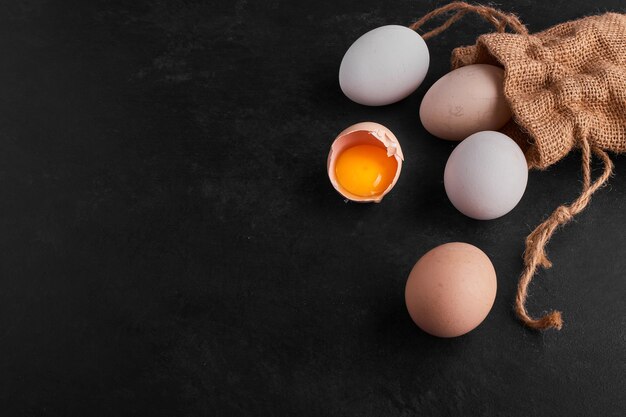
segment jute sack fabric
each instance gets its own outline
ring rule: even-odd
[[[559,24],[539,33],[530,34],[516,16],[485,6],[456,2],[432,11],[409,27],[417,29],[430,19],[449,12],[456,12],[443,24],[422,36],[427,39],[445,30],[467,13],[477,13],[495,26],[497,32],[480,35],[475,44],[453,49],[451,61],[452,69],[471,64],[491,64],[504,68],[504,93],[513,114],[512,119],[501,131],[512,137],[524,151],[530,168],[544,169],[554,164],[575,148],[581,149],[583,186],[580,196],[572,204],[560,206],[527,237],[524,258],[524,270],[520,278],[515,305],[516,313],[525,325],[535,329],[562,328],[561,312],[554,311],[539,318],[532,318],[525,309],[528,286],[538,267],[550,268],[551,264],[545,254],[544,247],[556,229],[569,221],[587,206],[592,194],[605,183],[611,175],[613,166],[607,152],[626,153],[626,14],[608,13]],[[592,154],[603,162],[603,173],[592,182],[591,174]],[[507,27],[515,33],[506,33]]]

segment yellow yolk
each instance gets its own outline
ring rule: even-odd
[[[371,145],[358,145],[345,150],[338,156],[335,167],[336,178],[339,184],[346,190],[355,195],[363,197],[368,197],[380,194],[389,187],[395,176],[397,168],[397,162],[394,156],[387,157],[387,150],[383,147]]]

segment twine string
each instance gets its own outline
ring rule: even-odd
[[[607,153],[598,147],[590,145],[588,137],[584,137],[580,142],[582,157],[582,163],[583,185],[581,193],[572,204],[558,206],[549,217],[533,230],[526,240],[526,249],[524,253],[524,270],[519,280],[515,302],[515,311],[519,319],[528,327],[539,330],[545,330],[551,328],[560,330],[563,324],[561,312],[557,311],[552,311],[538,318],[532,318],[528,313],[525,306],[528,293],[528,288],[539,267],[546,269],[550,268],[552,264],[546,255],[545,248],[548,242],[558,227],[570,222],[575,216],[586,208],[590,201],[593,194],[606,183],[613,171],[613,164]],[[603,162],[603,172],[595,181],[591,182],[591,172],[592,152]]]
[[[522,34],[528,34],[527,29],[514,14],[503,12],[492,7],[480,5],[474,5],[463,2],[453,2],[435,9],[410,25],[409,28],[413,30],[418,30],[427,22],[436,17],[451,11],[456,11],[456,13],[439,26],[422,35],[424,40],[434,37],[447,29],[464,16],[471,12],[476,13],[495,27],[498,32],[505,32],[508,25],[515,33]]]

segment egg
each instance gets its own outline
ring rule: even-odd
[[[528,167],[524,154],[518,145],[509,137],[501,133],[493,131],[483,131],[471,135],[457,146],[450,155],[445,167],[444,176],[444,182],[445,190],[450,201],[460,212],[474,219],[485,220],[493,219],[503,216],[514,208],[522,198],[527,184],[528,174]]]
[[[504,126],[511,117],[511,112],[504,95],[503,88],[504,71],[499,67],[483,64],[475,64],[462,67],[452,71],[435,82],[427,92],[422,101],[419,112],[422,124],[427,131],[438,138],[449,140],[459,141],[476,132],[488,130],[497,130]]]
[[[345,53],[340,66],[339,75],[340,86],[345,95],[356,103],[372,106],[378,106],[390,104],[402,100],[416,90],[425,77],[429,66],[429,53],[425,42],[415,31],[403,26],[395,25],[387,25],[369,31],[356,40]]]
[[[431,335],[448,338],[463,335],[474,329],[486,318],[494,303],[497,287],[496,271],[485,253],[475,246],[466,243],[454,242],[441,245],[431,250],[421,257],[410,272],[405,289],[405,299],[407,308],[411,318],[420,328]]]
[[[395,135],[387,128],[380,124],[372,122],[362,122],[351,126],[340,133],[333,142],[327,160],[327,170],[330,181],[334,188],[344,197],[349,200],[359,202],[380,202],[385,195],[393,188],[399,177],[402,168],[403,156],[400,145]]]

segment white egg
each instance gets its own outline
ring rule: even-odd
[[[339,71],[339,82],[342,90],[347,97],[360,104],[378,106],[390,104],[402,100],[416,90],[425,78],[429,65],[429,53],[425,42],[415,31],[403,26],[395,25],[388,25],[371,30],[356,40],[350,47],[344,56]]]
[[[501,133],[493,131],[483,131],[471,135],[459,144],[450,155],[445,168],[444,177],[445,190],[451,202],[460,212],[474,219],[485,220],[495,219],[504,215],[513,209],[521,199],[525,191],[528,177],[528,169],[525,157],[519,146],[509,137]]]

